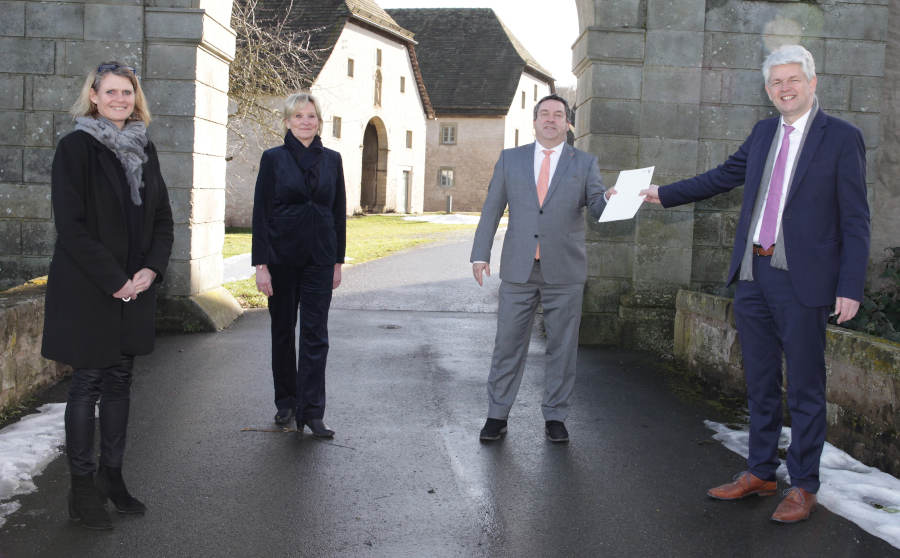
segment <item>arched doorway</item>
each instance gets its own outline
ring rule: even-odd
[[[387,196],[386,195],[387,155],[388,156],[386,129],[380,118],[374,117],[369,122],[365,128],[363,140],[362,167],[360,189],[360,205],[364,212],[380,212],[384,211]]]

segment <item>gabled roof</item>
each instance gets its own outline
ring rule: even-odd
[[[437,114],[506,115],[515,97],[521,74],[526,72],[554,87],[552,75],[539,65],[490,8],[463,9],[459,8],[440,9],[392,9],[386,10],[396,23],[414,33],[419,63],[432,106]]]

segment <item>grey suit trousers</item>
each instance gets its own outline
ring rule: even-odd
[[[584,287],[583,283],[567,284],[547,284],[543,280],[540,263],[536,260],[527,284],[502,281],[499,290],[499,302],[497,328],[491,367],[487,387],[489,399],[488,418],[506,419],[514,402],[521,383],[530,341],[532,327],[538,304],[542,305],[545,328],[547,333],[544,390],[542,409],[544,419],[564,421],[568,416],[570,396],[574,387],[576,371],[576,357]]]

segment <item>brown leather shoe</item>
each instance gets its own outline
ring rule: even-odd
[[[709,497],[720,500],[738,500],[752,495],[765,496],[774,495],[776,492],[776,481],[766,481],[759,478],[748,471],[739,474],[732,483],[728,483],[711,489],[706,493]]]
[[[808,519],[811,512],[815,507],[817,500],[816,495],[805,490],[799,487],[793,487],[785,492],[785,497],[778,506],[771,517],[771,520],[780,523],[794,523]]]

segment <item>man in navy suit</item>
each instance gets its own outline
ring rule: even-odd
[[[701,200],[744,184],[743,200],[727,282],[737,281],[733,310],[741,342],[750,416],[748,470],[736,476],[735,481],[709,490],[710,498],[733,501],[752,495],[770,495],[776,492],[777,449],[782,423],[782,354],[787,364],[787,397],[792,427],[787,466],[792,486],[770,519],[777,522],[792,523],[807,519],[816,502],[819,485],[819,462],[825,439],[826,422],[825,325],[832,307],[838,323],[853,319],[862,300],[869,249],[869,217],[865,179],[865,147],[859,129],[820,110],[815,94],[817,80],[812,55],[800,45],[786,45],[769,54],[762,67],[766,93],[782,116],[759,121],[745,142],[724,164],[701,175],[661,187],[653,186],[642,192],[648,201],[669,207]]]

